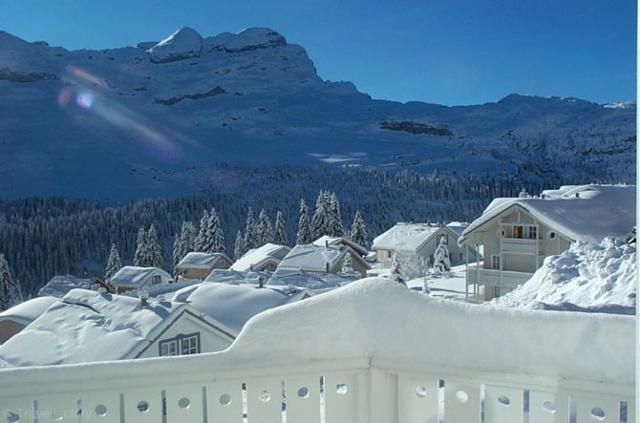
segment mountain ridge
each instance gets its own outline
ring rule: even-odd
[[[395,170],[409,167],[420,172],[443,171],[487,173],[513,173],[523,178],[544,178],[551,173],[575,179],[595,174],[606,180],[630,180],[635,173],[635,103],[604,105],[574,98],[527,96],[512,93],[497,101],[480,105],[448,106],[415,101],[405,103],[373,99],[350,82],[323,81],[303,47],[287,43],[285,36],[269,28],[249,28],[237,34],[223,33],[208,38],[185,26],[161,41],[105,50],[68,50],[41,42],[31,43],[0,30],[0,95],[7,100],[0,104],[0,158],[0,196],[10,198],[34,195],[82,195],[93,198],[134,198],[184,194],[202,188],[212,176],[205,171],[190,172],[191,167],[201,169],[208,164],[227,161],[264,166],[293,163],[384,167]]]

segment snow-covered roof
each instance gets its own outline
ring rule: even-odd
[[[39,317],[53,304],[60,302],[60,299],[52,296],[46,296],[42,297],[38,297],[25,301],[10,308],[0,313],[0,321],[9,320],[24,325],[28,325]]]
[[[352,258],[361,261],[366,268],[370,267],[361,257],[348,247],[328,246],[321,246],[310,244],[304,245],[296,245],[281,262],[275,273],[280,273],[283,271],[297,271],[302,270],[310,272],[326,272],[328,263],[330,269],[334,268],[342,259],[344,255],[348,252],[352,254]]]
[[[443,227],[444,225],[428,223],[411,223],[399,222],[391,228],[374,239],[372,249],[375,250],[383,250],[415,252],[419,250],[423,245]],[[456,232],[463,223],[457,222],[453,222],[451,227],[447,226],[456,237]]]
[[[181,260],[177,266],[178,269],[203,269],[208,270],[213,268],[219,260],[223,259],[223,258],[227,260],[227,262],[231,263],[231,260],[223,253],[214,253],[194,252],[190,252]]]
[[[226,329],[235,335],[239,333],[246,322],[255,315],[263,311],[289,303],[293,299],[298,298],[278,290],[267,288],[257,288],[253,286],[203,282],[201,284],[189,287],[177,292],[172,299],[176,302],[180,301],[188,303],[190,307],[217,321]]]
[[[165,271],[156,267],[123,266],[114,276],[111,277],[110,282],[112,285],[123,286],[139,287],[143,285],[147,279],[147,278],[156,273],[161,275],[170,280],[171,276]]]
[[[464,231],[458,242],[463,243],[470,234],[511,207],[520,206],[540,222],[552,228],[573,241],[582,241],[598,243],[606,237],[624,239],[636,223],[635,185],[592,185],[564,186],[557,190],[544,190],[539,197],[519,198],[498,198],[492,201],[480,217],[470,224]]]
[[[183,304],[176,305],[169,302],[149,302],[149,306],[142,306],[140,299],[81,289],[74,289],[65,295],[62,301],[53,304],[39,317],[0,347],[0,358],[15,366],[47,365],[112,360],[129,358],[137,351],[151,343],[163,323],[168,322]]]
[[[258,272],[246,271],[237,271],[230,269],[214,269],[203,282],[220,283],[225,283],[237,285],[247,284],[258,285],[260,277],[265,282],[271,278],[273,272],[265,271]]]
[[[283,287],[294,286],[311,290],[316,293],[321,292],[339,287],[360,279],[360,275],[348,275],[320,272],[313,272],[281,269],[272,276],[266,284],[271,287]]]
[[[461,222],[453,221],[455,222],[450,222],[446,225],[448,229],[449,229],[455,233],[458,237],[461,236],[465,229],[469,226],[469,222]]]
[[[494,305],[527,309],[544,309],[616,313],[621,314],[635,314],[638,273],[636,261],[636,249],[634,245],[627,244],[623,241],[606,238],[599,244],[576,242],[566,251],[559,255],[548,257],[541,268],[537,270],[531,279],[511,292],[493,301]]]
[[[88,289],[95,280],[91,278],[81,278],[68,274],[66,275],[57,275],[51,278],[38,292],[38,296],[52,296],[61,298],[72,289],[79,288]]]
[[[350,247],[357,253],[362,256],[366,256],[368,253],[367,249],[360,245],[344,237],[334,237],[327,235],[325,235],[312,242],[313,245],[322,246],[326,246],[327,244],[331,246],[346,245]]]
[[[230,268],[236,271],[250,271],[252,267],[257,268],[269,262],[273,262],[277,265],[280,261],[291,249],[287,246],[268,243],[258,248],[255,248],[250,250],[234,263]]]

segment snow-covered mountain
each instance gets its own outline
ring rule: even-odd
[[[336,165],[372,165],[393,168],[407,167],[420,171],[442,170],[515,174],[526,178],[556,176],[628,181],[635,175],[635,103],[601,105],[573,98],[548,98],[510,95],[497,102],[471,106],[452,107],[416,102],[402,103],[372,99],[349,82],[322,81],[302,46],[289,44],[281,34],[266,28],[251,28],[236,34],[224,33],[204,38],[193,29],[183,28],[161,41],[140,42],[137,46],[103,50],[68,50],[41,42],[27,42],[0,30],[0,199],[32,195],[61,195],[113,199],[183,194],[206,186],[214,176],[212,164],[226,161],[256,165],[328,163]]]

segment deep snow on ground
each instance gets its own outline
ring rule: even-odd
[[[510,293],[491,302],[494,306],[513,307],[528,309],[547,309],[634,314],[636,303],[637,272],[635,244],[627,244],[621,241],[606,238],[599,244],[576,242],[569,249],[560,255],[548,257],[542,266],[529,281]]]

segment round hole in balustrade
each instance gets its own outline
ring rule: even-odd
[[[508,407],[510,404],[510,399],[506,396],[502,395],[504,396],[500,396],[497,401],[498,401],[499,404],[505,407]]]
[[[556,408],[555,404],[551,401],[546,401],[542,403],[542,410],[548,413],[553,414],[556,412]]]
[[[95,412],[99,417],[103,417],[107,415],[108,410],[106,406],[102,404],[100,404],[95,407]]]
[[[227,406],[231,404],[232,400],[231,396],[228,394],[222,394],[219,399],[220,404],[224,406]]]
[[[270,391],[264,390],[259,393],[258,398],[260,401],[265,402],[265,403],[270,401],[271,397],[271,396],[269,392]]]
[[[595,407],[591,409],[591,416],[594,420],[599,421],[603,421],[605,418],[605,413],[603,409],[599,407]]]
[[[146,413],[148,412],[150,407],[148,402],[146,401],[141,401],[137,404],[137,408],[139,412]]]
[[[336,393],[339,395],[345,395],[347,394],[349,389],[347,385],[345,384],[337,384],[336,387]]]
[[[415,389],[415,392],[417,396],[421,398],[425,398],[427,395],[427,390],[425,386],[423,385],[417,385]]]
[[[304,399],[308,398],[309,396],[309,389],[306,387],[302,387],[298,389],[297,394],[299,398]]]
[[[468,400],[468,394],[464,391],[460,390],[456,392],[455,396],[458,402],[462,403],[466,403]]]
[[[191,403],[189,399],[185,397],[182,397],[178,402],[178,406],[182,409],[188,409],[191,405]]]
[[[11,412],[11,411],[7,413],[7,419],[8,423],[16,423],[20,421],[20,417],[19,416],[16,412]]]

